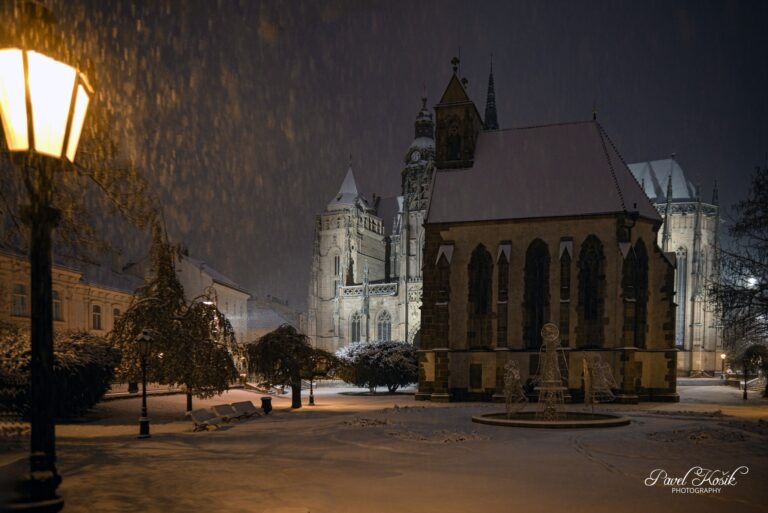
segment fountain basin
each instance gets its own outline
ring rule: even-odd
[[[602,428],[624,426],[630,424],[630,419],[622,416],[602,413],[570,412],[562,412],[556,420],[548,420],[537,418],[537,412],[518,412],[512,414],[508,417],[506,413],[493,413],[473,416],[472,421],[477,423],[498,426],[525,428],[568,429],[595,428]]]

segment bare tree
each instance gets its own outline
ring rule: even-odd
[[[768,167],[761,169],[757,167],[753,176],[748,196],[735,206],[736,219],[729,232],[733,239],[730,247],[720,249],[718,254],[719,278],[710,282],[708,292],[722,315],[724,344],[734,354],[742,351],[745,346],[755,344],[765,344],[768,339]]]

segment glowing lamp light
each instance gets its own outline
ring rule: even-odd
[[[40,154],[56,158],[66,157],[70,162],[74,161],[88,106],[93,91],[85,75],[68,65],[34,51],[11,48],[0,50],[0,115],[9,151],[16,152],[32,150]]]

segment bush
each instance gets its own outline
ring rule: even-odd
[[[368,388],[374,393],[376,386],[386,386],[389,392],[393,393],[400,387],[415,383],[418,379],[418,357],[416,348],[411,344],[403,342],[391,341],[376,341],[364,343],[355,343],[338,351],[336,356],[342,361],[342,367],[338,376],[343,380],[354,385]]]
[[[55,394],[56,416],[61,417],[79,416],[95,405],[109,389],[114,376],[114,371],[120,360],[120,353],[108,344],[106,340],[83,331],[57,332],[54,337],[54,382],[52,388]],[[30,409],[30,376],[31,344],[29,334],[12,325],[2,324],[0,328],[0,402],[0,411],[26,417]]]

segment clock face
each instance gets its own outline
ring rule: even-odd
[[[411,155],[411,160],[412,162],[416,162],[420,160],[421,156],[420,152],[417,150],[418,151],[414,151]]]

